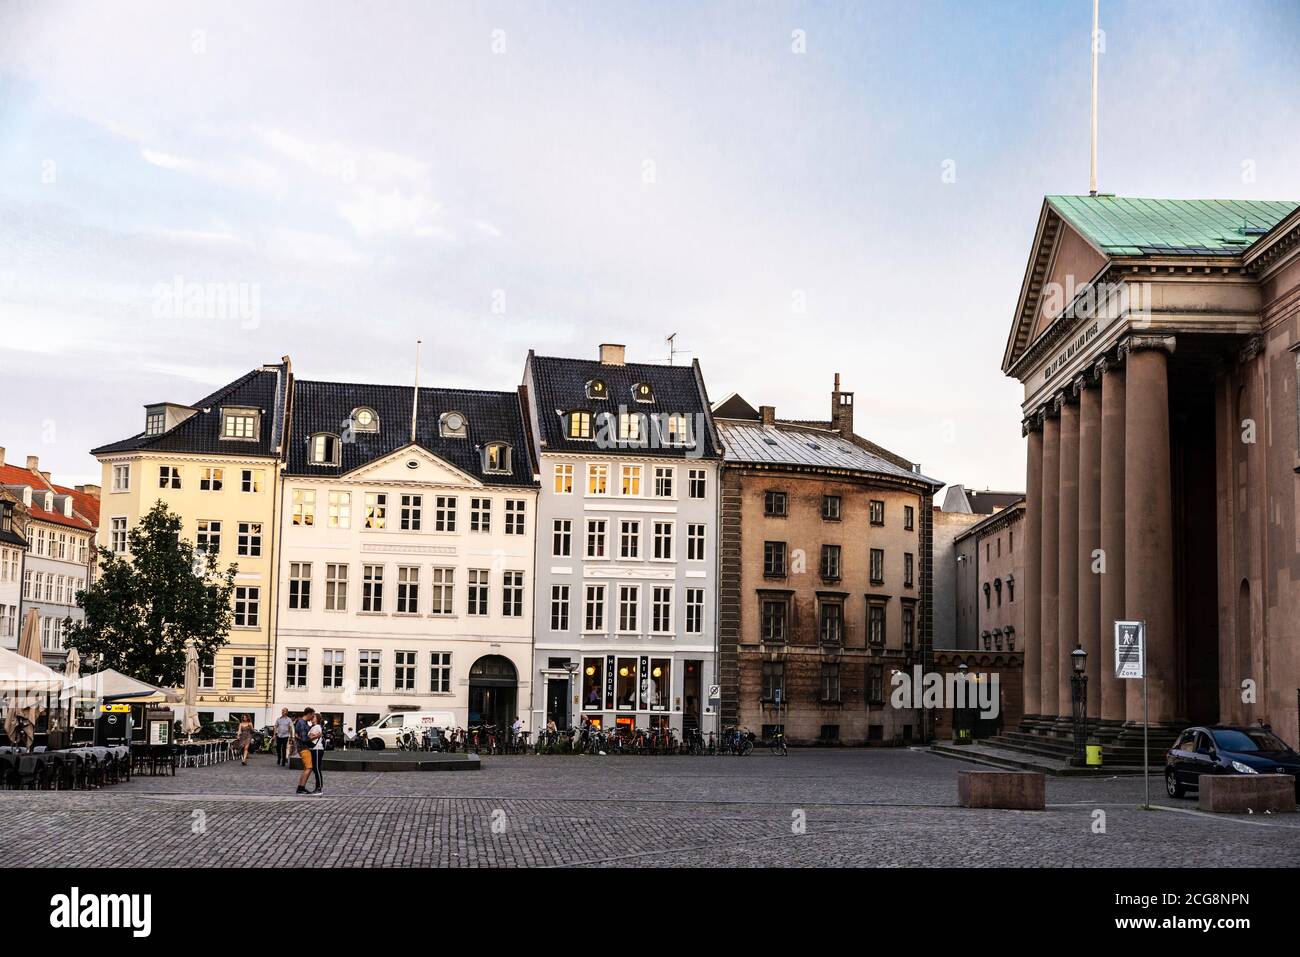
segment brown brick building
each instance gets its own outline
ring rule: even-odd
[[[719,643],[723,725],[739,724],[765,736],[781,726],[791,743],[889,744],[924,738],[928,733],[917,710],[898,710],[889,705],[892,672],[919,664],[929,668],[932,531],[931,498],[942,484],[922,475],[914,464],[854,434],[851,393],[841,392],[837,374],[829,421],[778,420],[771,406],[755,408],[735,394],[715,405],[714,414],[726,450],[722,481]]]

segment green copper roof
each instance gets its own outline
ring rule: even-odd
[[[1049,196],[1045,199],[1064,219],[1108,256],[1179,255],[1233,255],[1241,253],[1298,206],[1291,201],[1142,199],[1103,194],[1096,196]]]

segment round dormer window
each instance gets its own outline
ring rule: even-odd
[[[449,413],[446,419],[446,425],[450,431],[458,432],[464,428],[464,418],[458,413]]]
[[[414,470],[418,469],[420,464],[418,460],[414,459],[411,459],[406,461],[406,467],[409,469]]]

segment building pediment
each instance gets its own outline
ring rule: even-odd
[[[485,486],[478,478],[460,469],[416,443],[412,443],[374,460],[344,475],[347,480],[379,483],[422,484],[481,488]]]

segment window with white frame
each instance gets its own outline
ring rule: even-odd
[[[525,531],[526,500],[508,499],[505,502],[505,534],[523,536]]]
[[[486,445],[484,452],[484,470],[489,473],[502,474],[509,474],[512,470],[510,447],[504,443],[494,442]]]
[[[239,522],[238,526],[237,545],[237,555],[248,557],[260,557],[262,546],[262,522]]]
[[[688,493],[690,498],[695,499],[704,499],[706,496],[706,470],[693,468],[688,471]]]
[[[254,440],[258,439],[259,414],[257,410],[248,408],[231,408],[221,410],[221,435],[222,439],[247,440]]]
[[[522,617],[524,604],[524,575],[523,571],[509,570],[503,573],[503,616],[508,617]]]
[[[586,558],[591,559],[602,559],[607,557],[607,537],[608,519],[586,519]]]
[[[381,651],[372,649],[358,651],[358,688],[362,690],[379,690],[381,675]]]
[[[206,555],[216,556],[220,553],[222,524],[221,520],[198,520],[196,528],[196,549]]]
[[[553,557],[571,557],[572,519],[553,519],[552,552]]]
[[[325,592],[325,611],[346,611],[349,577],[349,565],[340,563],[328,563],[326,567]]]
[[[455,496],[435,496],[435,531],[442,532],[455,532],[457,524],[457,500]]]
[[[435,567],[431,571],[432,577],[431,588],[432,600],[431,615],[454,615],[454,581],[455,569],[448,567]]]
[[[145,435],[157,435],[162,433],[165,428],[165,412],[149,410],[146,414],[146,424]]]
[[[417,494],[401,494],[400,499],[400,529],[404,531],[417,531],[421,530],[422,510],[422,496]]]
[[[640,586],[635,584],[619,584],[618,589],[618,632],[623,633],[637,633],[640,627],[639,610]]]
[[[626,410],[619,413],[618,422],[618,437],[621,442],[635,443],[640,441],[644,434],[643,423],[644,419],[641,413]]]
[[[110,521],[110,550],[116,554],[126,554],[128,547],[128,519],[124,517],[112,517]]]
[[[670,521],[654,521],[653,526],[653,559],[667,561],[674,559],[673,546],[674,523]]]
[[[651,632],[659,634],[671,633],[673,625],[672,608],[673,587],[669,586],[653,586],[651,593]]]
[[[314,526],[314,518],[316,498],[316,493],[314,489],[300,489],[292,489],[291,496],[292,503],[291,520],[292,526]]]
[[[201,491],[208,491],[215,492],[222,491],[224,484],[224,468],[205,467],[200,470],[200,482],[199,487]]]
[[[687,523],[687,561],[704,561],[706,557],[706,526],[702,523]]]
[[[342,689],[344,682],[345,651],[341,649],[325,649],[322,653],[322,687],[326,689]]]
[[[399,650],[395,653],[394,684],[394,691],[398,692],[407,691],[414,691],[416,686],[416,652],[409,650]]]
[[[555,494],[572,494],[574,478],[574,466],[570,464],[554,464],[553,469],[553,490]]]
[[[620,558],[625,559],[636,559],[640,557],[640,549],[639,551],[641,522],[637,520],[624,519],[620,521]]]
[[[570,602],[570,585],[553,585],[551,591],[550,630],[554,632],[563,632],[568,630],[569,626]]]
[[[286,653],[286,687],[290,689],[306,689],[308,685],[308,648],[287,648]]]
[[[607,630],[605,613],[606,603],[606,584],[585,584],[583,632],[603,633]]]
[[[351,493],[347,491],[331,490],[328,494],[328,528],[350,529],[350,509]]]
[[[625,496],[641,496],[643,465],[621,465],[621,494]]]
[[[181,489],[181,473],[179,467],[164,465],[159,467],[159,489]]]
[[[265,470],[261,469],[243,469],[241,472],[241,482],[240,487],[242,493],[259,493],[263,491]]]
[[[387,493],[375,492],[365,492],[364,496],[365,510],[365,529],[383,529],[386,523]]]
[[[452,653],[442,651],[433,651],[430,655],[431,672],[430,691],[435,694],[446,694],[451,692],[451,669]]]
[[[668,466],[656,466],[654,470],[654,496],[660,498],[674,498],[675,468]]]
[[[468,574],[467,601],[467,614],[476,617],[489,615],[489,569],[469,569]]]
[[[256,658],[251,655],[236,655],[232,659],[231,689],[235,691],[245,691],[256,690]]]
[[[260,586],[235,586],[233,625],[237,627],[255,628],[260,626]]]
[[[200,664],[199,684],[199,688],[203,690],[213,690],[215,687],[215,667],[212,661]]]
[[[383,611],[383,588],[384,566],[377,564],[365,564],[363,568],[361,612],[377,613]]]
[[[24,599],[32,599],[32,595],[34,584],[34,571],[25,569],[23,579],[23,590],[22,595]]]
[[[609,494],[609,465],[604,463],[589,463],[587,469],[587,494],[593,496],[603,496]]]
[[[669,413],[664,421],[663,426],[663,439],[665,444],[673,446],[691,446],[690,426],[688,417],[682,413]]]
[[[591,439],[591,412],[579,410],[570,412],[567,418],[567,436],[571,439]]]
[[[337,435],[327,433],[319,433],[312,436],[310,442],[310,460],[312,464],[319,464],[334,465],[338,464],[340,443]]]
[[[417,614],[419,606],[418,602],[419,594],[419,566],[398,566],[397,595],[397,614]]]
[[[469,531],[487,533],[491,531],[491,510],[492,500],[488,498],[472,497],[470,501],[470,520]]]
[[[700,587],[687,587],[685,591],[685,608],[686,616],[685,631],[689,634],[703,634],[705,589]]]
[[[130,471],[131,467],[129,463],[115,464],[112,468],[112,491],[117,492],[122,492],[129,491],[130,487]]]
[[[309,610],[311,595],[311,562],[290,562],[290,567],[288,595],[288,608],[294,610]]]

